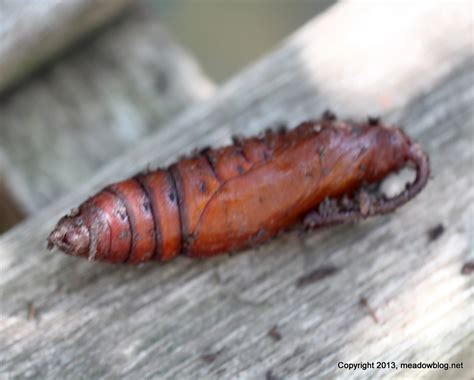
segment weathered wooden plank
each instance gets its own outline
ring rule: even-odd
[[[11,170],[5,173],[4,181],[8,183],[13,175],[18,181],[9,184],[13,194],[26,212],[34,212],[86,180],[102,165],[157,128],[164,122],[191,104],[206,98],[213,93],[213,84],[205,77],[191,57],[175,44],[159,24],[156,15],[143,8],[137,8],[118,24],[111,27],[80,50],[62,60],[0,103],[0,146]]]
[[[96,28],[122,12],[136,0],[116,0],[112,1],[100,0],[71,0],[67,1],[55,0],[1,0],[0,5],[0,92],[36,69],[43,63],[68,46]]]
[[[407,9],[392,3],[377,8],[377,18],[360,19],[366,14],[359,4],[341,4],[294,35],[281,48],[225,85],[212,100],[190,110],[158,131],[150,139],[112,163],[69,198],[56,203],[0,240],[2,303],[0,370],[10,375],[49,378],[143,378],[261,378],[273,376],[284,378],[364,378],[368,377],[400,378],[435,377],[448,374],[453,378],[469,378],[472,373],[473,315],[473,277],[460,274],[463,263],[473,257],[472,224],[474,189],[472,185],[473,102],[474,98],[470,2],[453,2],[439,9],[431,1],[411,4],[409,22],[404,19]],[[148,265],[131,268],[90,263],[44,251],[44,239],[60,214],[109,181],[124,177],[152,162],[163,165],[194,146],[224,142],[233,132],[252,133],[280,119],[292,124],[317,115],[330,104],[347,116],[381,111],[389,121],[401,124],[431,154],[433,179],[421,195],[395,214],[351,226],[344,226],[307,235],[288,234],[257,250],[230,257],[194,261],[183,258],[166,265]],[[406,362],[463,362],[464,369],[439,372],[425,369],[349,371],[337,368],[338,362],[379,361]],[[384,40],[374,51],[357,48],[320,51],[329,28],[347,28],[357,42],[358,24],[370,29],[363,41]],[[422,65],[397,64],[384,70],[381,61],[400,38],[407,58],[421,51],[425,58]],[[321,280],[299,287],[301,277],[330,264],[339,270]],[[445,233],[430,242],[426,232],[440,222],[445,226]],[[341,69],[347,64],[360,67],[355,76]],[[333,45],[342,44],[348,34],[334,34]],[[267,333],[276,325],[283,339],[277,340]],[[36,307],[35,319],[28,321],[32,304]],[[389,28],[392,23],[405,25],[399,30]],[[374,310],[378,323],[371,317],[367,306]],[[360,299],[365,297],[368,306],[361,305]],[[373,80],[382,75],[387,81]],[[382,39],[380,25],[386,28]]]

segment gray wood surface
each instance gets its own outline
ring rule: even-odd
[[[42,64],[87,34],[121,13],[136,0],[70,0],[66,1],[58,0],[1,0],[0,8],[0,91],[11,85],[36,69]]]
[[[213,84],[205,76],[191,57],[177,45],[158,23],[157,16],[143,5],[128,12],[128,16],[109,28],[78,50],[54,64],[13,93],[0,100],[0,152],[3,151],[4,182],[11,195],[27,213],[35,211],[87,180],[99,167],[131,146],[187,107],[210,96],[214,90]]]
[[[265,379],[336,378],[473,378],[473,276],[460,274],[464,263],[473,259],[473,103],[474,99],[471,2],[452,2],[442,5],[421,1],[404,6],[394,2],[368,8],[358,4],[340,4],[302,28],[275,51],[222,87],[212,99],[185,112],[126,154],[114,160],[83,186],[0,239],[0,286],[2,290],[0,332],[0,372],[15,378],[216,378]],[[329,105],[343,116],[363,117],[366,113],[383,115],[386,120],[402,125],[430,154],[434,178],[419,196],[396,213],[351,226],[342,226],[304,235],[295,232],[283,236],[256,250],[199,261],[181,258],[165,265],[153,264],[136,267],[115,266],[86,262],[45,250],[45,238],[59,216],[106,183],[127,176],[149,165],[163,165],[195,147],[228,142],[232,133],[254,133],[279,120],[291,124],[316,116]],[[463,363],[464,369],[437,370],[338,370],[338,362],[352,363],[368,361]],[[430,242],[427,232],[441,222],[445,233]]]

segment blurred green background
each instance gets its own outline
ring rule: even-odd
[[[157,11],[161,23],[165,25],[168,30],[178,43],[187,48],[197,59],[207,74],[218,83],[227,79],[244,67],[276,46],[280,41],[313,17],[336,2],[332,0],[186,0],[151,0],[152,7]]]

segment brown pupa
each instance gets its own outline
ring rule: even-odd
[[[149,172],[109,186],[87,200],[69,215],[62,218],[48,239],[50,249],[55,246],[69,254],[100,261],[138,263],[149,260],[168,261],[180,254],[199,258],[240,250],[260,244],[279,233],[301,222],[309,229],[340,223],[350,222],[371,216],[390,212],[404,204],[422,190],[429,177],[429,158],[401,129],[384,125],[375,118],[363,123],[337,121],[331,113],[326,113],[321,120],[304,122],[292,130],[266,131],[261,137],[235,138],[232,145],[217,149],[205,149],[191,157],[182,159],[167,168]],[[389,199],[379,191],[378,186],[385,177],[409,165],[414,165],[417,178],[395,197]]]

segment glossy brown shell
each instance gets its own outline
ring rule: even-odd
[[[84,203],[73,213],[61,219],[49,238],[50,247],[55,245],[67,253],[98,260],[135,263],[155,259],[166,261],[180,254],[196,257],[208,257],[219,253],[239,250],[261,243],[301,221],[309,228],[357,220],[368,216],[392,211],[416,195],[426,184],[429,174],[428,157],[400,129],[385,126],[374,119],[362,124],[338,121],[328,114],[322,120],[305,122],[290,131],[267,131],[259,137],[235,138],[233,145],[217,149],[205,149],[190,158],[184,158],[167,168],[143,174],[107,187]],[[388,199],[376,191],[373,185],[409,164],[413,164],[417,171],[417,179],[407,189],[393,199]]]

